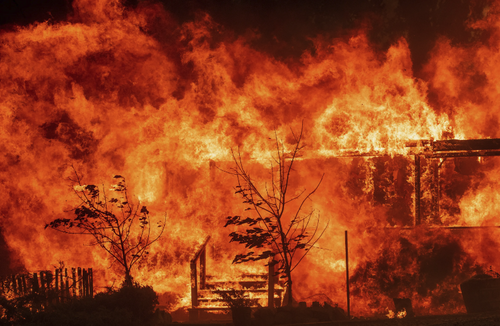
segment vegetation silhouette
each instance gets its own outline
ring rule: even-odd
[[[276,132],[274,138],[276,149],[275,154],[271,159],[269,168],[271,179],[262,186],[259,186],[256,180],[252,178],[244,164],[240,151],[231,150],[234,166],[227,171],[222,170],[233,175],[237,178],[236,194],[240,194],[244,204],[248,205],[244,212],[254,213],[244,218],[240,215],[227,217],[225,227],[231,225],[248,227],[244,230],[230,233],[230,242],[237,242],[244,245],[248,252],[236,255],[233,262],[237,264],[249,261],[256,261],[266,259],[271,259],[270,264],[279,263],[278,272],[285,279],[286,293],[285,297],[287,305],[292,305],[292,273],[325,231],[328,225],[319,233],[319,215],[312,209],[304,214],[304,207],[306,203],[317,190],[321,184],[324,174],[312,191],[308,192],[304,189],[293,195],[289,195],[290,182],[294,172],[294,164],[299,157],[304,147],[302,143],[303,129],[302,125],[299,135],[290,130],[294,141],[289,150],[283,140],[279,139]],[[296,202],[298,205],[290,208],[292,202]]]
[[[148,253],[148,248],[161,237],[165,229],[166,216],[160,221],[153,225],[151,219],[150,214],[146,207],[141,205],[140,202],[132,203],[128,193],[125,178],[120,175],[113,176],[117,183],[113,185],[109,193],[105,191],[105,186],[89,185],[84,185],[80,176],[73,166],[74,179],[69,179],[74,183],[73,190],[81,203],[74,210],[74,218],[58,218],[47,224],[44,228],[50,228],[64,233],[90,235],[94,238],[93,245],[97,245],[106,251],[112,258],[116,262],[122,266],[124,275],[124,286],[133,286],[133,279],[131,273],[132,268]]]

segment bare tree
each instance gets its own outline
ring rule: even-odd
[[[154,227],[151,223],[151,218],[146,206],[141,206],[139,201],[135,204],[130,201],[124,177],[117,175],[113,176],[117,182],[107,194],[104,185],[100,188],[95,185],[83,185],[80,177],[73,167],[75,178],[70,180],[75,184],[73,191],[80,200],[80,204],[74,210],[75,217],[55,219],[44,227],[70,234],[82,234],[91,235],[94,239],[93,245],[97,245],[103,249],[112,257],[114,261],[120,264],[123,268],[125,278],[124,286],[133,286],[133,279],[131,275],[131,270],[148,252],[148,248],[161,237],[165,228],[166,217],[161,221],[157,222]]]
[[[291,130],[294,142],[289,150],[275,132],[276,153],[271,159],[270,170],[271,180],[260,187],[250,175],[244,165],[240,152],[231,151],[235,166],[226,172],[236,176],[237,181],[236,192],[242,196],[243,202],[250,206],[244,211],[252,211],[251,216],[244,218],[240,216],[229,216],[225,225],[247,226],[247,230],[230,233],[231,242],[234,241],[244,245],[248,252],[236,255],[233,263],[239,263],[277,257],[272,263],[279,263],[278,271],[285,280],[286,291],[288,295],[287,305],[292,305],[292,272],[322,235],[328,225],[319,234],[319,214],[314,214],[314,210],[304,213],[304,205],[318,189],[322,181],[324,174],[312,191],[308,192],[304,189],[297,194],[289,196],[289,184],[294,172],[294,164],[303,148],[302,141],[303,127],[298,135]],[[296,206],[290,205],[293,201]]]

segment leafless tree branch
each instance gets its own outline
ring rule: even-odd
[[[252,260],[266,259],[276,254],[279,255],[279,269],[285,276],[287,289],[289,293],[289,304],[291,304],[292,296],[292,271],[304,258],[312,247],[323,234],[327,226],[318,235],[319,225],[319,215],[313,233],[308,233],[309,226],[314,214],[314,210],[307,214],[302,213],[305,204],[318,189],[323,179],[323,175],[313,190],[308,193],[305,188],[298,194],[288,198],[288,192],[294,169],[294,164],[304,146],[302,145],[303,131],[303,126],[298,134],[291,131],[295,143],[288,152],[285,144],[278,136],[276,132],[274,137],[276,154],[271,157],[270,172],[270,184],[264,183],[261,192],[244,165],[240,149],[236,152],[231,150],[234,166],[228,171],[221,170],[235,176],[237,181],[236,193],[240,194],[245,204],[250,205],[247,209],[254,213],[253,217],[243,219],[239,216],[229,216],[226,225],[242,225],[247,224],[249,228],[245,231],[230,233],[231,240],[244,244],[249,252],[237,255],[234,262],[239,263]],[[288,208],[290,203],[302,199],[297,207],[293,212]],[[264,252],[255,252],[254,247],[263,248]],[[298,254],[298,262],[293,262]]]

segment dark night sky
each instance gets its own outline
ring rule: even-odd
[[[369,31],[369,36],[375,47],[384,50],[403,35],[409,42],[416,75],[428,58],[428,54],[438,37],[445,36],[455,43],[466,44],[486,38],[484,34],[474,33],[466,27],[466,20],[480,18],[484,8],[490,0],[352,0],[348,1],[326,0],[299,1],[295,0],[162,0],[160,1],[178,23],[192,20],[201,12],[206,12],[227,30],[237,35],[243,35],[249,31],[256,32],[261,36],[251,44],[258,50],[267,52],[279,59],[287,60],[299,57],[306,50],[314,50],[311,39],[320,35],[326,38],[347,36],[354,28],[367,27]],[[72,9],[71,0],[36,1],[32,0],[2,0],[0,4],[0,25],[9,30],[14,25],[24,25],[39,21],[51,20],[56,21],[66,20]],[[125,0],[125,5],[130,8],[143,4],[142,0]]]

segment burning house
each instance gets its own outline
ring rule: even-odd
[[[8,264],[0,269],[3,274],[53,269],[57,264],[92,267],[94,292],[121,282],[122,274],[105,253],[89,248],[90,239],[44,230],[44,225],[57,218],[64,218],[78,203],[68,179],[74,168],[86,183],[110,186],[115,173],[125,176],[133,198],[147,206],[151,215],[168,216],[164,234],[132,272],[135,281],[153,286],[163,304],[171,310],[193,306],[192,261],[205,273],[198,281],[269,282],[241,277],[269,273],[263,262],[235,265],[230,262],[244,248],[228,241],[231,230],[224,228],[226,216],[245,214],[246,207],[235,193],[235,177],[223,172],[233,165],[230,149],[239,148],[245,165],[257,182],[265,183],[277,136],[287,146],[294,144],[289,131],[303,128],[304,154],[297,160],[290,183],[290,194],[313,189],[324,173],[322,184],[306,204],[328,228],[294,272],[294,296],[297,301],[322,301],[346,307],[344,230],[349,231],[349,256],[351,311],[358,315],[384,315],[395,298],[411,298],[415,315],[466,312],[459,285],[474,275],[500,269],[497,251],[499,243],[500,154],[498,97],[500,83],[498,46],[500,39],[500,1],[472,1],[456,6],[462,33],[458,38],[445,26],[458,26],[455,21],[439,25],[443,33],[429,41],[419,41],[409,4],[386,0],[368,5],[349,23],[331,23],[332,33],[311,30],[304,44],[290,37],[283,50],[278,28],[272,37],[255,27],[243,28],[219,11],[201,4],[187,14],[173,3],[107,0],[74,0],[63,18],[2,25],[0,33],[0,160],[1,224],[0,253]],[[432,20],[452,5],[445,1],[441,6],[427,3]],[[408,22],[398,20],[398,14],[406,15]],[[396,27],[408,23],[408,30]],[[317,11],[317,19],[327,19]]]

